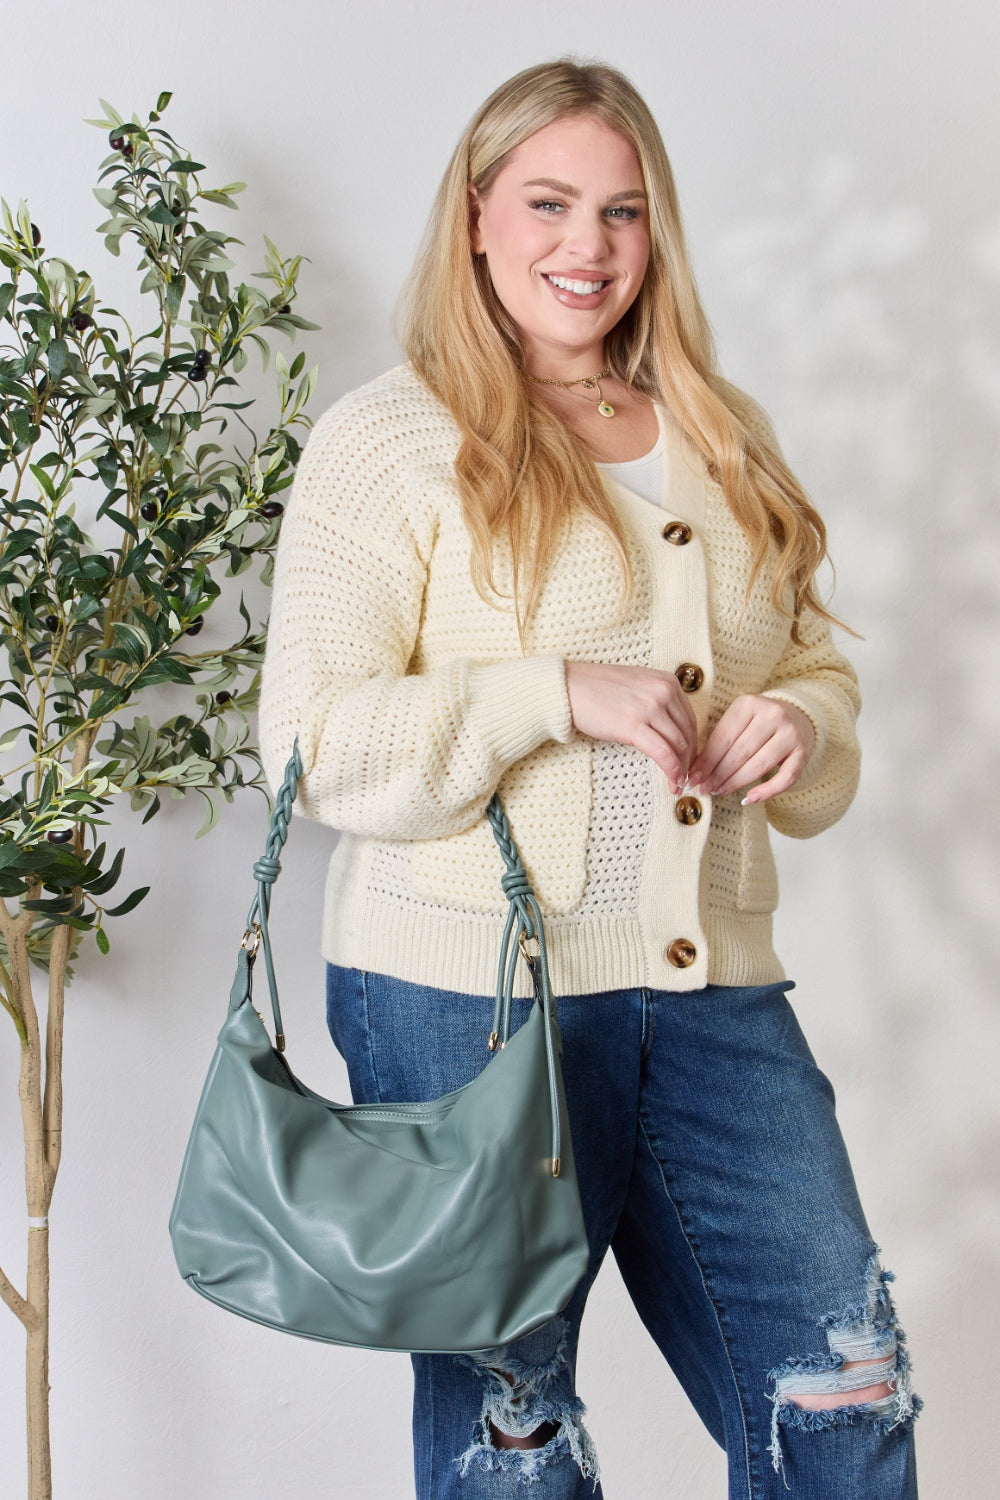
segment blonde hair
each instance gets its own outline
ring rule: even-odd
[[[622,382],[668,407],[702,453],[753,547],[749,590],[772,549],[777,549],[771,592],[775,608],[792,619],[794,637],[803,608],[833,619],[817,597],[814,579],[827,550],[824,524],[772,443],[749,423],[738,394],[716,373],[713,341],[689,264],[673,176],[657,125],[632,83],[613,68],[565,59],[524,70],[497,89],[478,110],[461,138],[439,188],[427,233],[406,292],[403,341],[412,366],[450,410],[462,436],[456,462],[464,515],[473,543],[473,578],[482,596],[501,597],[494,573],[496,542],[507,540],[512,554],[514,607],[522,629],[538,599],[545,567],[571,514],[586,511],[604,528],[618,554],[627,591],[632,579],[621,524],[584,444],[549,408],[525,377],[519,333],[494,292],[484,257],[472,253],[468,187],[485,197],[512,152],[531,135],[561,117],[589,114],[631,142],[643,173],[649,213],[650,259],[637,299],[606,340],[606,361]]]

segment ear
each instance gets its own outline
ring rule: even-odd
[[[479,254],[483,253],[483,240],[480,225],[481,209],[482,205],[479,192],[474,185],[469,184],[467,191],[468,195],[469,229],[471,246],[474,253]]]

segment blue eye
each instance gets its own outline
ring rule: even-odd
[[[612,207],[607,210],[608,216],[622,222],[633,222],[638,219],[639,215],[638,209],[623,205]]]
[[[534,210],[546,213],[558,212],[562,209],[563,205],[557,202],[550,200],[535,200],[530,203],[530,207]]]

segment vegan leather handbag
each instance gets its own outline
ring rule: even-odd
[[[346,1106],[326,1100],[299,1081],[288,1066],[268,924],[270,900],[302,767],[297,743],[273,811],[265,854],[253,867],[257,881],[225,1020],[196,1114],[169,1224],[180,1275],[208,1300],[259,1323],[310,1338],[371,1348],[431,1352],[474,1352],[506,1344],[539,1326],[562,1310],[587,1267],[588,1254],[563,1093],[556,1005],[551,993],[542,918],[498,797],[487,810],[506,868],[501,883],[509,904],[501,945],[493,1026],[484,1040],[485,1068],[468,1086],[428,1103],[394,1102]],[[534,999],[528,1019],[511,1035],[511,1005],[519,956],[531,969]],[[262,953],[277,1036],[274,1047],[252,999],[253,968]]]

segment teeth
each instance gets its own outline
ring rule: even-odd
[[[551,275],[547,277],[551,284],[561,289],[566,290],[578,295],[589,295],[602,289],[605,284],[605,280],[593,281],[572,280],[559,276]]]

